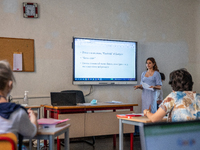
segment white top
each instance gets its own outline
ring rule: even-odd
[[[5,133],[11,132],[15,134],[18,138],[18,133],[19,133],[23,136],[30,137],[34,137],[36,135],[37,129],[36,125],[35,125],[30,122],[28,114],[21,108],[19,108],[10,115],[9,119],[2,118],[0,115],[0,134]]]

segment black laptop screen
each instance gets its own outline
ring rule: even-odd
[[[70,92],[72,93],[68,92],[67,93],[65,92],[53,92],[49,93],[51,94],[51,105],[56,106],[72,106],[76,105],[76,93]]]

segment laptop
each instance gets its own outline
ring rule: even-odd
[[[68,93],[64,92],[52,92],[50,93],[51,97],[51,105],[54,106],[75,106],[76,104],[76,93],[72,92],[66,92]]]
[[[194,121],[177,122],[165,123],[159,123],[145,124],[142,126],[140,126],[140,134],[141,146],[142,150],[199,150],[200,148],[200,120],[196,120]]]

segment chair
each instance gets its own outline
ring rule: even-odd
[[[15,134],[11,133],[7,133],[3,134],[0,134],[0,149],[11,150],[17,150],[17,138]]]
[[[64,91],[60,91],[63,92],[76,93],[76,103],[85,103],[85,99],[82,91],[78,90],[66,90]]]

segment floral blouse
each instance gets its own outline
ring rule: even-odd
[[[197,93],[192,91],[178,91],[174,92],[171,92],[163,101],[160,105],[159,107],[161,107],[168,115],[168,121],[172,121],[173,122],[178,121],[191,120],[200,119],[200,94]]]

